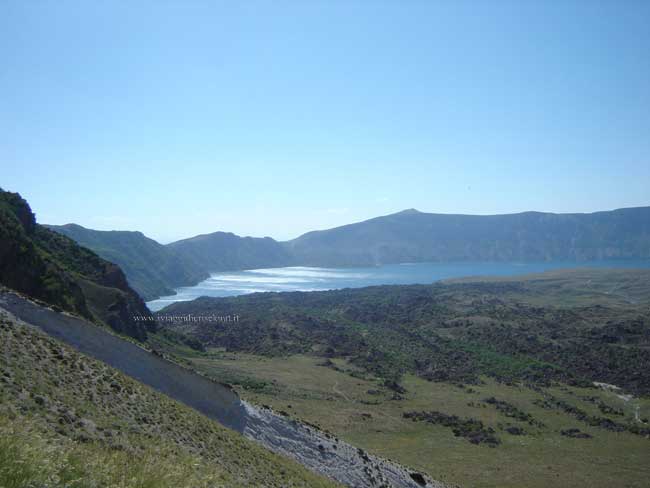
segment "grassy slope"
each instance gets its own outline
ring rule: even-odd
[[[625,307],[650,301],[650,271],[646,269],[601,269],[580,268],[576,269],[556,270],[522,276],[490,277],[472,277],[446,280],[445,283],[507,283],[524,282],[528,284],[528,290],[534,290],[534,293],[516,293],[511,296],[521,302],[542,306],[552,305],[566,307],[596,305],[618,307]]]
[[[171,446],[144,441],[145,447],[137,454],[112,449],[97,443],[78,443],[51,433],[32,419],[0,416],[0,485],[4,488],[16,488],[62,486],[68,487],[109,486],[151,488],[189,485],[195,487],[226,487],[232,481],[220,470],[209,466],[197,456],[180,453]]]
[[[110,486],[166,488],[207,486],[322,487],[334,485],[286,459],[273,454],[188,408],[123,375],[102,363],[88,358],[32,328],[1,318],[0,326],[0,486],[12,487],[41,486]],[[63,480],[72,477],[80,478],[77,483],[65,484]]]
[[[379,380],[362,374],[359,369],[343,360],[333,360],[339,370],[321,366],[322,359],[306,356],[271,358],[239,353],[213,351],[208,355],[196,355],[191,359],[197,369],[234,383],[242,395],[256,404],[266,404],[317,425],[364,449],[424,471],[437,479],[467,487],[543,487],[557,485],[578,487],[645,486],[650,473],[647,461],[650,440],[627,432],[619,433],[588,425],[563,412],[544,409],[532,402],[542,398],[542,393],[529,388],[505,385],[486,378],[484,384],[461,388],[447,383],[429,382],[408,374],[402,381],[407,390],[403,400],[392,400],[393,392],[382,386]],[[502,443],[496,448],[472,444],[446,427],[413,422],[402,417],[403,413],[415,410],[436,411],[479,419],[495,430]],[[624,412],[623,421],[632,422],[635,406],[639,405],[641,417],[650,417],[650,399],[636,399],[627,403],[611,393],[595,389],[558,386],[542,390],[594,414],[621,421],[621,416],[601,414],[592,402],[581,399],[594,396]],[[546,425],[541,429],[507,417],[481,400],[492,396],[507,401]],[[573,439],[561,435],[560,430],[575,428],[592,435],[593,439]],[[503,430],[509,426],[520,426],[529,433],[523,436],[513,436]],[[368,394],[374,389],[379,394]]]

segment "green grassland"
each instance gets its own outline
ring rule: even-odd
[[[523,289],[507,294],[512,298],[522,302],[542,306],[554,305],[560,307],[569,307],[608,306],[626,309],[631,305],[650,303],[650,271],[643,269],[602,269],[579,268],[575,269],[556,270],[520,276],[494,277],[473,277],[445,280],[446,284],[479,283],[523,283]]]
[[[251,487],[328,487],[337,485],[310,472],[294,462],[270,452],[189,408],[129,378],[103,363],[89,358],[28,326],[18,324],[13,320],[0,318],[0,486],[4,488],[96,487],[146,488]]]
[[[56,434],[40,425],[36,421],[21,417],[0,415],[0,486],[5,488],[52,487],[80,488],[85,487],[171,488],[180,486],[205,487],[227,487],[232,480],[221,471],[205,463],[200,457],[180,452],[171,445],[142,440],[143,448],[137,454],[113,449],[96,442],[79,443]]]
[[[592,414],[622,422],[634,422],[635,408],[639,407],[640,417],[650,417],[650,399],[623,400],[613,393],[594,388],[569,387],[562,385],[541,389],[505,384],[484,377],[482,384],[469,386],[427,381],[412,375],[406,375],[401,382],[407,391],[395,399],[395,392],[383,386],[382,381],[341,359],[334,359],[327,367],[321,358],[302,355],[276,358],[211,350],[206,354],[189,355],[194,366],[205,373],[233,383],[243,397],[319,426],[366,450],[427,472],[434,478],[466,487],[521,487],[572,486],[576,487],[647,486],[650,470],[647,463],[650,439],[627,432],[615,432],[587,424],[562,411],[545,409],[535,403],[547,395],[563,400]],[[493,448],[483,444],[475,445],[456,435],[447,427],[412,421],[402,417],[408,411],[436,411],[479,420],[493,429],[501,444]],[[490,397],[505,401],[529,415],[536,421],[534,425],[509,417],[483,401]],[[583,398],[598,398],[605,404],[622,411],[623,415],[606,415],[592,402]],[[575,428],[594,437],[585,439],[564,437],[559,431]],[[526,431],[526,435],[511,435],[504,429],[515,425]]]

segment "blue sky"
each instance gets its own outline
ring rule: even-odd
[[[217,230],[287,239],[312,229],[325,228],[413,207],[428,212],[485,214],[524,211],[584,212],[650,204],[650,1],[480,1],[235,2],[19,1],[0,2],[0,187],[25,195],[42,223],[75,222],[91,228],[139,230],[163,242]]]

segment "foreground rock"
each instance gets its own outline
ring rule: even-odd
[[[410,470],[396,463],[374,456],[339,439],[312,427],[277,414],[269,409],[261,409],[242,401],[248,415],[244,436],[254,439],[273,451],[290,457],[307,467],[330,478],[352,487],[414,487],[446,488],[444,484],[433,480],[421,473]]]

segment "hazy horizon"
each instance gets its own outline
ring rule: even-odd
[[[308,231],[329,228],[413,208],[430,213],[499,214],[532,211],[575,213],[650,205],[650,2],[375,2],[257,2],[238,4],[215,2],[4,2],[0,6],[0,88],[4,97],[0,117],[1,188],[23,194],[43,224],[75,223],[98,230],[137,230],[163,243],[219,230],[286,241]]]

